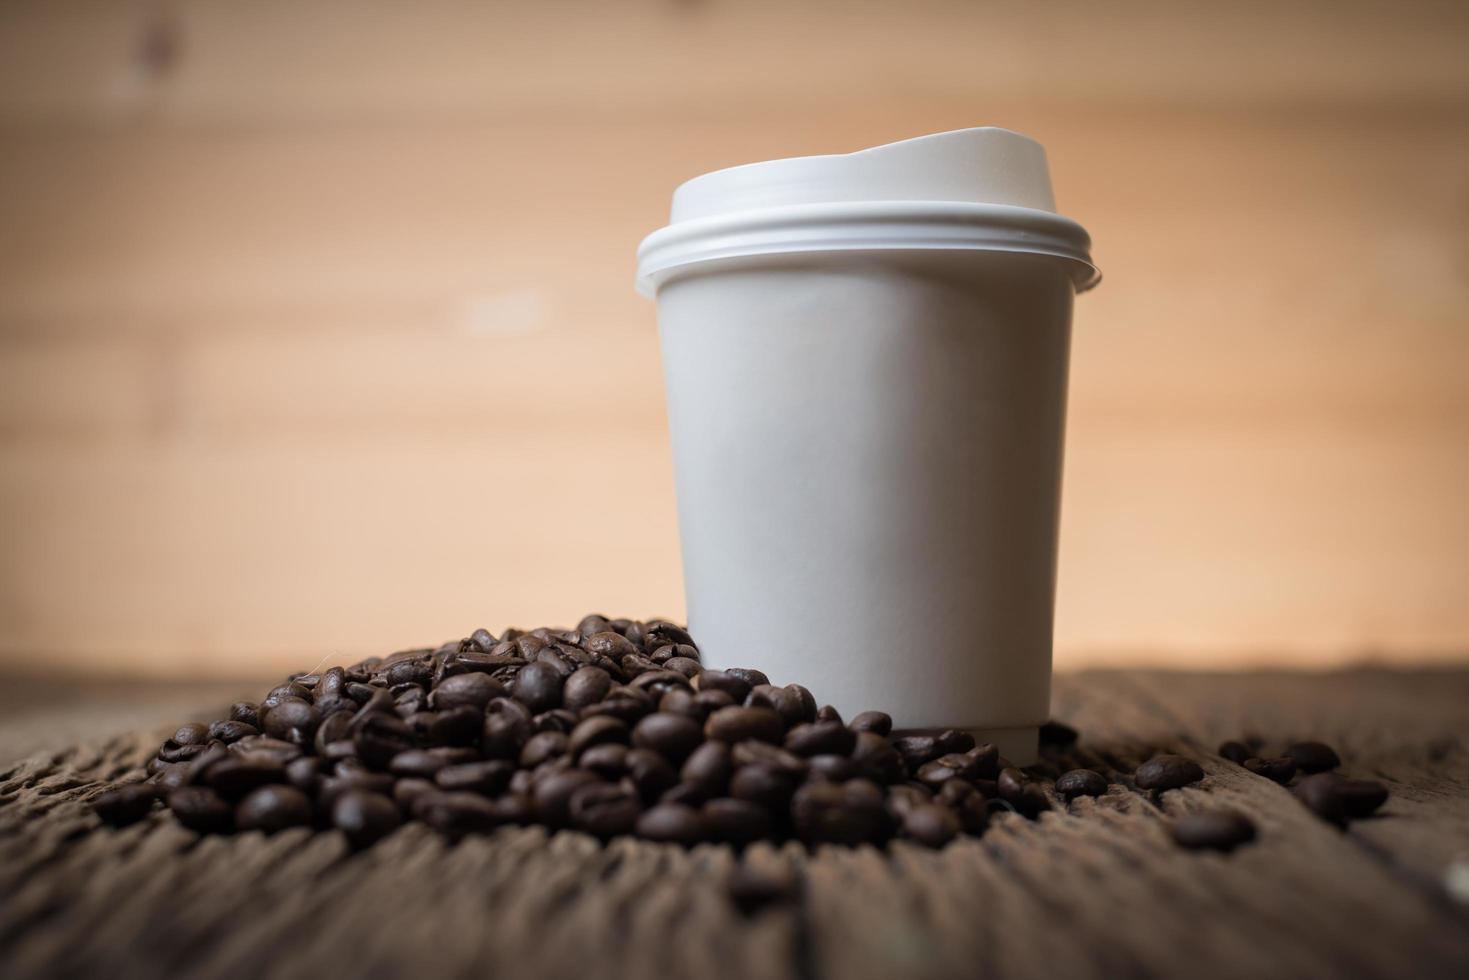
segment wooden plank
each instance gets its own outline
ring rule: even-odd
[[[1056,712],[1083,727],[1083,741],[1072,754],[1050,760],[1045,772],[1084,762],[1106,770],[1117,784],[1100,800],[1081,800],[1033,822],[1002,816],[984,837],[932,853],[897,844],[888,852],[756,848],[744,861],[789,865],[805,883],[801,902],[743,919],[725,901],[722,884],[738,859],[724,848],[674,849],[619,840],[604,848],[579,835],[515,829],[451,846],[412,826],[365,853],[350,857],[334,834],[197,840],[162,817],[123,831],[94,830],[82,803],[104,779],[139,763],[160,732],[122,736],[0,767],[0,971],[9,977],[89,975],[315,975],[344,969],[381,976],[514,974],[518,976],[1007,977],[1075,976],[1450,977],[1469,969],[1469,929],[1443,878],[1469,845],[1465,798],[1469,767],[1461,726],[1469,672],[1223,675],[1090,672],[1059,677]],[[1394,794],[1381,816],[1340,832],[1316,820],[1281,788],[1213,756],[1214,740],[1249,732],[1274,740],[1316,735],[1336,742],[1351,773],[1390,780]],[[1229,857],[1181,852],[1165,836],[1169,816],[1227,804],[1255,814],[1261,839]],[[1200,786],[1150,799],[1128,789],[1131,767],[1160,747],[1197,757],[1208,773]]]

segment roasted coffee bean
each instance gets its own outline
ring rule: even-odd
[[[259,734],[259,730],[253,726],[243,722],[233,721],[220,721],[212,724],[208,730],[208,737],[212,740],[216,740],[228,744],[247,736]]]
[[[135,783],[120,786],[99,795],[91,801],[92,809],[103,822],[115,827],[122,827],[138,822],[147,817],[158,797],[158,789],[151,784]]]
[[[974,737],[967,732],[954,729],[947,729],[935,736],[935,746],[939,755],[956,754],[962,754],[977,748]]]
[[[705,799],[723,795],[728,785],[733,769],[730,749],[726,743],[710,741],[702,744],[686,759],[680,772],[680,780],[684,784],[696,787]]]
[[[909,811],[918,806],[933,803],[933,795],[927,788],[913,784],[900,784],[888,787],[886,801],[889,812],[901,821]]]
[[[738,846],[742,846],[770,836],[773,826],[770,814],[762,807],[749,801],[725,797],[720,797],[706,801],[699,810],[710,840]]]
[[[562,702],[563,677],[556,668],[542,661],[535,661],[524,666],[516,676],[514,684],[514,697],[528,708],[533,715],[560,707]]]
[[[1022,771],[1013,767],[1008,767],[1001,771],[998,776],[997,785],[999,797],[1013,804],[1019,800],[1023,792],[1024,786],[1028,783],[1028,779]]]
[[[523,768],[535,768],[550,759],[568,754],[569,736],[558,731],[536,733],[526,741],[519,755],[519,765]]]
[[[992,780],[997,779],[1000,769],[998,748],[989,742],[975,746],[963,754],[973,760],[973,779],[985,779]]]
[[[809,778],[820,779],[830,782],[844,782],[859,775],[858,766],[850,757],[826,754],[812,756],[809,760]]]
[[[719,690],[729,695],[734,703],[743,703],[750,693],[752,685],[743,678],[722,670],[705,670],[692,680],[692,686],[699,692]]]
[[[452,838],[457,838],[467,834],[489,832],[504,822],[501,810],[491,801],[472,793],[450,792],[428,792],[417,796],[412,803],[412,812],[415,817],[434,829]]]
[[[656,707],[656,700],[645,691],[620,685],[612,688],[601,702],[586,707],[579,713],[582,718],[598,715],[606,715],[617,718],[631,726],[644,716],[653,712]]]
[[[1386,800],[1389,791],[1382,784],[1372,781],[1347,779],[1331,772],[1323,772],[1310,775],[1300,781],[1292,790],[1295,797],[1324,820],[1343,824],[1352,819],[1368,816]]]
[[[635,790],[618,784],[589,782],[575,789],[569,799],[569,812],[572,826],[605,840],[632,833],[643,810],[641,802]]]
[[[307,825],[312,821],[312,807],[309,798],[302,792],[294,787],[283,785],[269,785],[253,790],[242,799],[235,810],[235,824],[242,831],[260,830],[270,834],[292,827]]]
[[[254,790],[270,784],[283,782],[286,777],[285,765],[272,755],[262,752],[234,753],[210,765],[200,775],[201,781],[228,800],[239,800]]]
[[[393,788],[393,798],[401,813],[412,816],[414,804],[418,798],[425,794],[440,792],[435,783],[410,776],[396,781]]]
[[[788,731],[784,739],[785,748],[799,755],[811,756],[824,754],[846,756],[854,750],[857,735],[838,720],[800,724]]]
[[[541,713],[532,718],[532,727],[534,732],[558,731],[569,735],[576,726],[580,717],[574,712],[561,708]]]
[[[592,746],[581,753],[577,759],[578,766],[595,772],[607,779],[615,779],[621,776],[625,770],[625,761],[629,746],[621,743],[602,743]]]
[[[733,763],[736,767],[755,764],[765,765],[789,775],[799,781],[805,777],[809,769],[809,764],[806,759],[772,744],[751,740],[747,740],[733,745],[731,756]]]
[[[733,676],[747,683],[751,689],[757,686],[770,684],[769,678],[759,669],[733,667],[727,669],[725,673]]]
[[[578,758],[588,749],[599,744],[628,742],[630,736],[627,725],[618,719],[608,716],[594,716],[578,723],[568,737],[567,752],[574,758]]]
[[[401,819],[397,805],[386,796],[359,791],[350,791],[339,796],[332,807],[331,816],[333,825],[344,834],[354,848],[363,848],[369,846],[390,833],[400,825]]]
[[[631,688],[646,691],[654,698],[660,698],[673,689],[691,689],[685,676],[677,672],[668,670],[656,670],[639,673],[630,683]]]
[[[430,746],[470,746],[481,739],[486,716],[483,711],[471,706],[461,706],[434,713],[427,721],[427,725],[421,737]]]
[[[901,781],[906,773],[904,762],[897,749],[884,737],[872,731],[859,731],[851,757],[859,772],[866,777],[880,784],[893,784]]]
[[[324,760],[317,757],[303,756],[292,761],[284,767],[285,782],[304,792],[313,797],[319,790],[323,776]],[[173,806],[171,797],[169,806]]]
[[[241,722],[252,726],[258,729],[261,725],[258,712],[259,708],[257,704],[249,702],[237,702],[231,706],[229,713],[229,720]]]
[[[755,686],[745,700],[745,706],[771,709],[780,716],[786,727],[793,726],[814,721],[816,705],[809,691],[796,685],[788,685],[784,688],[766,684]]]
[[[185,827],[200,833],[224,833],[233,829],[235,820],[235,808],[213,790],[200,786],[183,786],[168,795],[168,806],[179,823]]]
[[[229,748],[234,752],[258,758],[271,758],[283,765],[303,754],[302,748],[289,742],[263,736],[248,736],[231,744]]]
[[[651,750],[636,748],[625,753],[624,762],[626,774],[645,802],[654,802],[678,782],[677,772],[663,756]]]
[[[771,811],[783,811],[788,805],[799,779],[788,772],[763,764],[744,765],[737,769],[730,781],[730,796],[760,805]]]
[[[1138,767],[1134,775],[1134,783],[1138,789],[1160,791],[1183,787],[1204,779],[1204,773],[1201,767],[1193,761],[1177,755],[1161,754],[1155,756]]]
[[[640,654],[633,654],[625,657],[620,661],[620,667],[623,672],[630,680],[634,680],[642,674],[661,670],[660,666],[647,657]]]
[[[551,772],[534,780],[531,794],[537,818],[550,827],[557,828],[567,826],[570,821],[570,800],[573,793],[583,786],[603,783],[599,776],[587,770],[574,768]]]
[[[701,724],[706,720],[708,712],[702,710],[696,701],[697,693],[690,689],[675,688],[669,690],[660,697],[657,708],[661,712],[679,714],[690,718]]]
[[[665,803],[653,807],[640,815],[635,824],[637,835],[649,840],[691,846],[707,838],[710,833],[700,811],[684,804]]]
[[[388,771],[395,776],[430,779],[448,763],[442,757],[424,749],[414,749],[396,754],[388,764]]]
[[[892,719],[887,713],[879,711],[864,711],[855,716],[848,726],[855,732],[870,732],[885,737],[891,733],[893,724]]]
[[[979,762],[966,754],[949,753],[921,766],[916,775],[918,780],[936,789],[945,782],[956,778],[970,780],[979,778]]]
[[[202,753],[206,748],[205,744],[197,744],[175,745],[171,741],[158,750],[158,758],[162,761],[172,763],[186,762],[193,759]]]
[[[483,725],[481,751],[486,758],[517,758],[520,754],[522,747],[531,735],[531,718],[522,705],[517,702],[502,699],[489,704]]]
[[[679,783],[664,792],[657,802],[662,803],[676,803],[698,808],[709,798],[709,794],[697,785],[683,783]]]
[[[584,637],[610,629],[609,622],[606,616],[594,613],[586,616],[578,622],[576,630]]]
[[[1104,795],[1107,790],[1107,781],[1103,776],[1091,770],[1077,769],[1066,772],[1055,781],[1055,792],[1068,802],[1082,796],[1095,797]]]
[[[1209,849],[1228,852],[1256,838],[1256,830],[1253,822],[1241,814],[1231,810],[1213,810],[1186,814],[1177,818],[1170,829],[1174,840],[1181,846],[1188,849]]]
[[[1295,761],[1288,757],[1269,759],[1252,758],[1245,759],[1243,766],[1251,772],[1264,777],[1282,785],[1288,784],[1296,773],[1297,767]]]
[[[590,653],[602,655],[619,662],[624,658],[638,653],[638,647],[622,635],[611,630],[587,635],[580,646]]]
[[[676,765],[681,764],[703,740],[703,735],[698,724],[688,717],[671,713],[657,712],[641,719],[632,730],[632,745],[659,753]]]
[[[396,755],[415,747],[413,733],[407,724],[395,716],[383,714],[371,714],[361,718],[353,738],[353,743],[357,756],[366,764],[375,768],[385,768]]]
[[[1225,759],[1238,765],[1244,765],[1247,759],[1254,758],[1254,754],[1249,747],[1238,741],[1231,741],[1222,742],[1218,749],[1218,754]]]
[[[843,724],[842,716],[836,708],[830,705],[823,705],[818,709],[815,720],[817,722],[834,722],[838,724]]]
[[[665,669],[677,672],[689,678],[693,677],[702,672],[704,668],[699,661],[685,656],[674,656],[663,665]]]
[[[899,753],[908,771],[913,774],[923,765],[941,754],[937,740],[934,735],[920,734],[897,736],[891,740],[892,745]]]
[[[393,792],[394,778],[388,774],[359,770],[354,771],[324,776],[317,791],[316,801],[323,815],[328,815],[337,798],[346,792],[359,791],[389,795]]]
[[[209,739],[209,726],[199,723],[188,723],[178,728],[170,740],[177,746],[195,745],[205,745]]]
[[[506,790],[515,771],[515,765],[505,760],[488,760],[450,765],[438,770],[433,777],[435,784],[444,791],[455,792],[472,792],[494,797]]]
[[[845,784],[817,782],[806,784],[797,790],[791,802],[792,823],[799,837],[808,843],[834,843],[852,845],[883,839],[889,828],[889,819],[882,790],[872,783],[864,780],[855,780]]]
[[[346,740],[350,741],[353,735],[352,722],[352,716],[346,712],[335,712],[324,717],[317,726],[313,738],[313,745],[317,754],[324,754],[324,746],[330,743]]]
[[[430,708],[437,710],[465,706],[482,710],[492,699],[506,696],[507,692],[504,686],[487,673],[466,673],[446,678],[429,695]]]
[[[949,808],[936,804],[923,804],[910,808],[902,818],[902,831],[904,836],[930,848],[942,848],[954,839],[962,831],[958,817]]]
[[[783,741],[785,728],[781,715],[769,708],[733,706],[719,709],[710,715],[704,727],[704,733],[707,738],[727,742],[737,742],[749,739],[754,739],[779,745]]]
[[[1323,743],[1310,741],[1294,743],[1286,748],[1284,755],[1294,761],[1300,771],[1307,774],[1313,774],[1333,770],[1341,766],[1341,760],[1333,749]]]
[[[416,660],[404,660],[390,665],[384,673],[385,680],[391,688],[405,683],[420,686],[426,685],[432,680],[433,670],[429,664]]]
[[[566,708],[578,712],[590,705],[602,700],[613,685],[613,679],[605,670],[596,666],[583,666],[574,672],[565,682],[563,688],[563,703]]]
[[[1067,749],[1073,746],[1078,741],[1079,733],[1075,728],[1055,720],[1049,720],[1040,726],[1038,732],[1038,742],[1042,748]]]

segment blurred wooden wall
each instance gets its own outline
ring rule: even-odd
[[[573,620],[586,610],[681,616],[682,602],[653,310],[631,290],[634,246],[663,220],[672,187],[703,170],[775,156],[838,151],[975,123],[1011,126],[1048,145],[1062,210],[1090,227],[1107,281],[1078,304],[1057,639],[1060,662],[1323,663],[1362,656],[1450,657],[1469,647],[1469,7],[1461,3],[1165,3],[569,2],[10,2],[0,9],[0,657],[34,668],[67,659],[124,669],[228,671],[426,643],[486,626]]]

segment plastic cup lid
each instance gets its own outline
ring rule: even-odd
[[[648,296],[676,272],[705,263],[780,253],[900,249],[963,249],[1037,254],[1066,260],[1078,292],[1094,287],[1101,277],[1090,258],[1090,237],[1080,225],[1056,213],[1044,148],[1026,136],[999,128],[981,127],[924,136],[849,153],[790,158],[731,167],[690,179],[675,191],[669,225],[648,236],[638,249],[638,289]]]

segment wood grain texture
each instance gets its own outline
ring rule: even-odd
[[[985,836],[932,853],[899,843],[888,851],[757,847],[740,858],[724,847],[675,848],[621,840],[604,847],[579,834],[515,828],[450,846],[420,826],[406,827],[367,852],[351,855],[335,833],[200,839],[161,814],[123,831],[99,829],[84,804],[109,779],[136,778],[163,729],[98,738],[0,767],[0,976],[281,976],[753,977],[802,980],[818,977],[1448,977],[1469,971],[1469,912],[1446,881],[1469,872],[1469,750],[1463,725],[1469,672],[1365,673],[1228,675],[1091,672],[1058,677],[1055,714],[1083,728],[1078,748],[1043,764],[1049,775],[1076,765],[1096,766],[1116,783],[1102,799],[1077,801],[1034,822],[1003,815]],[[1216,741],[1249,733],[1277,742],[1309,735],[1336,744],[1350,773],[1384,780],[1393,793],[1381,816],[1340,831],[1318,821],[1283,789],[1213,755]],[[1255,815],[1261,839],[1231,856],[1182,852],[1167,837],[1168,818],[1188,810],[1234,805]],[[803,885],[800,901],[741,918],[726,898],[725,881],[738,861],[793,868]],[[1202,785],[1154,798],[1130,789],[1130,772],[1160,748],[1196,757],[1208,773]]]

